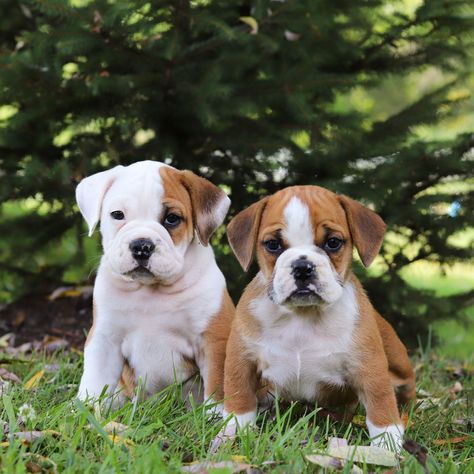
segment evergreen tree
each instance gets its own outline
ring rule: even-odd
[[[404,284],[400,274],[406,266],[421,259],[450,264],[467,259],[469,249],[454,246],[452,235],[472,225],[473,187],[448,186],[449,181],[461,182],[470,177],[473,164],[473,135],[460,135],[447,141],[420,139],[416,127],[436,124],[454,112],[463,98],[461,87],[469,71],[473,24],[472,6],[468,0],[428,0],[411,9],[411,2],[328,0],[285,1],[187,0],[166,1],[156,0],[4,0],[0,4],[0,203],[0,270],[3,299],[27,291],[32,285],[56,283],[74,276],[70,269],[85,265],[86,254],[83,223],[74,205],[74,187],[82,177],[112,166],[147,159],[165,161],[179,168],[192,170],[227,188],[231,194],[234,214],[267,193],[291,184],[317,184],[359,199],[379,212],[391,230],[383,247],[379,270],[370,276],[358,269],[377,308],[408,335],[423,331],[434,319],[459,316],[472,294],[441,298]],[[432,67],[444,72],[445,83],[389,115],[380,116],[347,106],[347,96],[355,91],[375,91],[388,80],[396,91],[409,76]],[[252,273],[244,275],[222,239],[216,250],[235,299]]]

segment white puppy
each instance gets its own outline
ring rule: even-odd
[[[77,187],[76,196],[79,207],[88,225],[90,236],[100,219],[104,254],[101,260],[94,288],[94,322],[87,339],[84,354],[84,371],[78,393],[79,399],[96,398],[104,391],[112,396],[121,390],[129,396],[139,379],[143,382],[144,394],[150,395],[175,382],[184,382],[199,374],[203,378],[205,399],[222,400],[223,372],[225,348],[234,308],[226,289],[225,279],[216,264],[213,252],[208,243],[212,234],[223,221],[231,201],[221,189],[189,171],[179,171],[160,162],[142,161],[126,167],[119,166],[83,179]]]

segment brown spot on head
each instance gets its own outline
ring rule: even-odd
[[[161,167],[160,174],[163,182],[164,190],[163,203],[165,211],[162,222],[170,212],[181,217],[181,221],[177,226],[167,228],[175,244],[187,239],[191,242],[195,230],[202,245],[208,245],[210,237],[222,222],[227,212],[230,202],[224,191],[207,180],[196,175],[190,171],[180,171],[170,167]]]

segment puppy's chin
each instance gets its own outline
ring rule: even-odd
[[[321,296],[311,289],[306,288],[304,289],[298,289],[291,293],[287,299],[283,301],[283,305],[293,308],[298,308],[319,307],[325,304],[325,302]]]
[[[178,280],[179,275],[166,276],[164,275],[158,275],[154,273],[147,268],[143,266],[138,266],[133,269],[122,274],[122,276],[126,281],[130,282],[134,282],[138,283],[142,285],[153,285],[170,286]]]
[[[145,267],[141,266],[137,266],[137,267],[129,271],[122,274],[127,281],[131,281],[139,283],[145,285],[152,285],[156,284],[160,282],[156,275],[155,275],[149,270]]]

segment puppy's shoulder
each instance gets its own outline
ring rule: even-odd
[[[237,330],[243,334],[252,337],[257,337],[260,332],[260,325],[255,315],[256,310],[255,306],[259,301],[263,299],[266,293],[266,289],[261,277],[258,273],[245,289],[237,305],[234,323]]]

